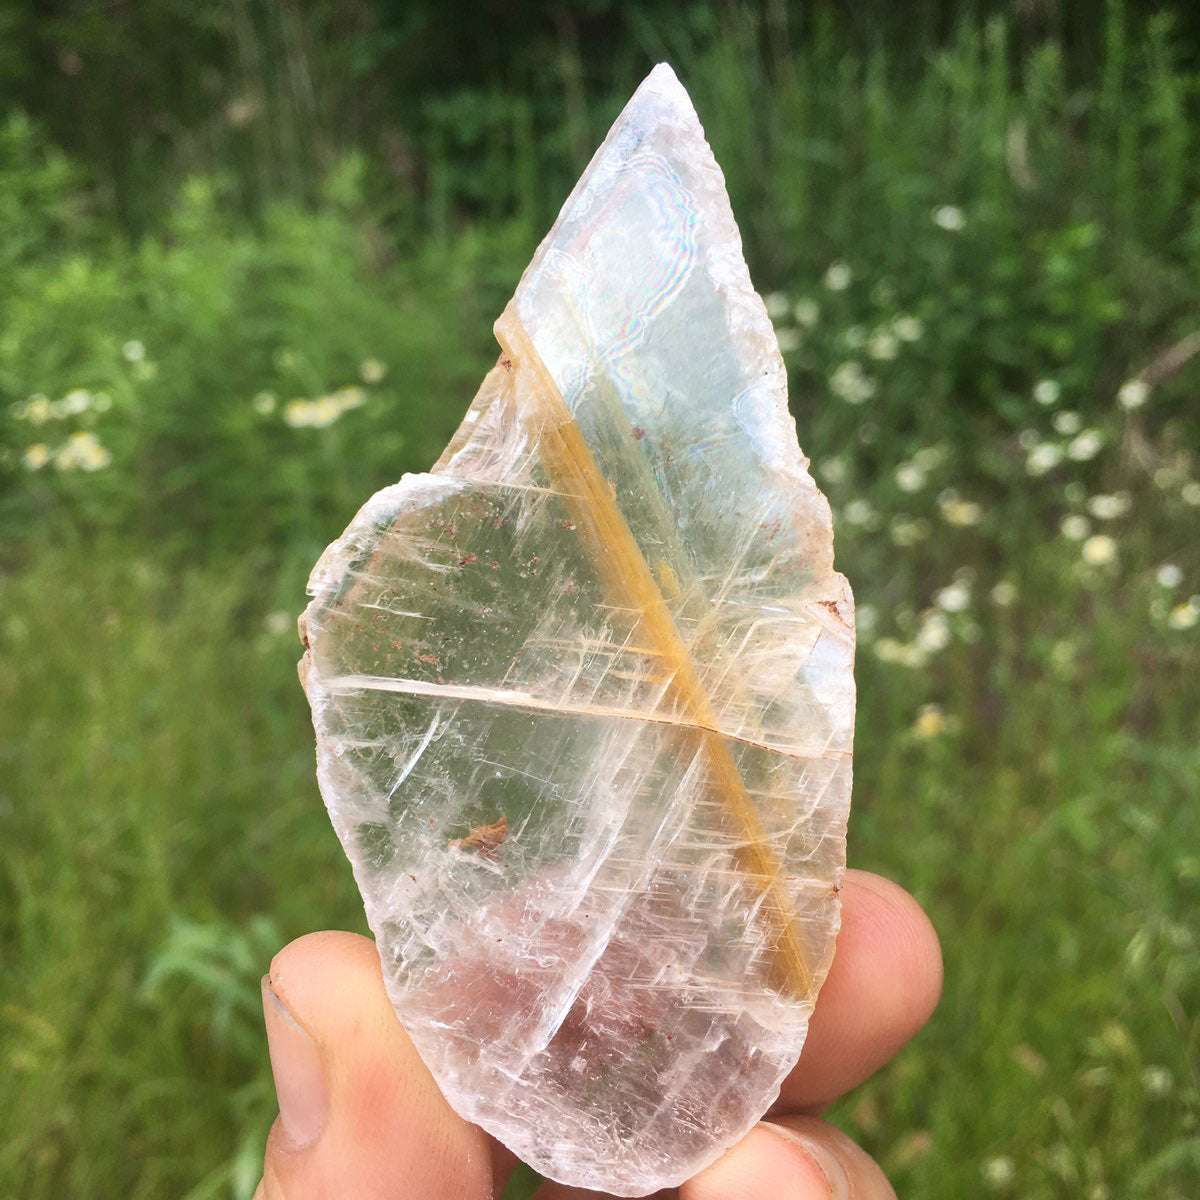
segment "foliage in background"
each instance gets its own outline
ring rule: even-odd
[[[154,229],[178,175],[231,170],[235,205],[253,215],[282,197],[315,201],[320,179],[349,148],[365,152],[390,220],[444,235],[464,219],[522,217],[543,228],[622,101],[654,58],[668,51],[685,63],[687,51],[734,37],[747,54],[733,76],[723,58],[717,68],[737,91],[736,74],[786,75],[795,54],[819,45],[828,85],[844,52],[843,84],[857,62],[886,55],[906,82],[921,72],[929,51],[950,41],[964,22],[977,27],[1000,15],[1011,25],[1012,57],[1048,44],[1066,49],[1073,86],[1096,79],[1093,65],[1107,52],[1105,10],[1143,22],[1161,10],[1169,13],[1191,70],[1199,63],[1200,11],[1185,1],[972,0],[968,2],[861,0],[850,8],[834,0],[713,4],[682,0],[535,0],[517,5],[468,0],[449,6],[421,0],[229,0],[210,4],[157,0],[99,6],[91,0],[60,0],[49,13],[37,0],[8,0],[0,10],[0,108],[14,101],[46,124],[52,138],[87,166],[103,209],[132,233]],[[739,142],[768,114],[753,103],[737,112]]]
[[[482,238],[466,237],[447,250],[400,269],[379,264],[362,224],[356,159],[350,158],[327,178],[319,211],[283,204],[268,210],[258,230],[229,215],[221,180],[196,176],[184,182],[161,231],[130,250],[114,237],[80,248],[14,221],[14,245],[0,244],[11,265],[0,307],[0,394],[7,399],[0,426],[13,449],[0,468],[11,485],[0,505],[0,521],[11,539],[116,529],[173,553],[241,552],[248,529],[256,546],[313,545],[370,483],[428,464],[457,422],[460,404],[485,367],[478,333],[466,348],[462,329],[486,326],[502,295],[487,282]],[[72,200],[62,189],[70,176],[54,156],[38,156],[19,120],[7,130],[17,169],[12,206],[28,211],[27,192],[42,202],[46,227]]]
[[[902,879],[930,909],[947,947],[947,999],[923,1039],[835,1114],[883,1160],[902,1194],[1186,1200],[1200,1191],[1200,855],[1200,372],[1197,281],[1200,277],[1200,59],[1193,11],[1040,4],[966,12],[920,4],[902,22],[838,16],[829,5],[537,6],[478,25],[473,5],[435,23],[423,5],[342,2],[64,6],[52,20],[28,0],[0,8],[0,87],[20,99],[0,120],[0,844],[0,1092],[0,1112],[21,1114],[0,1150],[0,1194],[248,1197],[273,1099],[258,1032],[257,979],[277,944],[317,925],[361,926],[360,905],[312,784],[311,737],[293,666],[304,568],[374,489],[434,459],[496,350],[488,330],[579,167],[645,66],[667,56],[686,80],[727,176],[753,270],[781,334],[803,443],[835,508],[840,562],[859,592],[862,665],[853,858]]]
[[[1194,79],[1170,18],[1159,15],[1135,32],[1118,8],[1104,27],[1105,66],[1084,84],[1072,84],[1071,63],[1053,40],[1018,58],[1006,24],[961,22],[949,44],[930,48],[921,74],[887,48],[858,59],[829,21],[793,46],[780,34],[763,57],[764,17],[748,9],[697,10],[675,25],[633,21],[645,59],[671,57],[691,84],[742,221],[756,278],[766,290],[798,280],[824,318],[793,352],[798,410],[811,452],[835,442],[845,415],[824,402],[839,366],[852,371],[870,336],[897,313],[917,318],[927,334],[900,363],[874,355],[869,377],[881,386],[870,413],[876,443],[854,449],[855,478],[871,478],[916,446],[938,439],[974,456],[994,495],[1005,486],[994,435],[1019,435],[1037,378],[1051,376],[1086,420],[1108,408],[1119,386],[1192,328],[1200,249],[1200,141]],[[488,330],[542,230],[527,215],[461,225],[454,237],[422,236],[379,203],[371,160],[351,150],[312,181],[315,209],[284,198],[263,206],[253,225],[238,212],[238,172],[180,179],[156,226],[130,251],[99,219],[82,170],[39,140],[27,118],[13,115],[0,130],[0,255],[7,281],[0,303],[0,432],[11,449],[0,461],[0,528],[9,538],[61,529],[120,528],[205,553],[234,550],[227,537],[252,519],[260,542],[276,548],[323,542],[333,513],[436,454],[492,351]],[[1189,398],[1173,378],[1156,396],[1156,421],[1165,423]],[[614,105],[597,105],[579,137],[592,146]],[[812,290],[833,262],[853,281],[844,289]],[[51,464],[108,465],[118,469],[84,480]],[[454,162],[478,162],[464,146]]]

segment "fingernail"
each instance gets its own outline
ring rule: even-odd
[[[760,1124],[802,1151],[819,1171],[827,1184],[831,1200],[852,1200],[852,1193],[848,1176],[841,1162],[829,1147],[789,1128],[765,1121]]]
[[[320,1056],[315,1041],[299,1024],[272,988],[268,976],[262,978],[263,1005],[268,1045],[283,1131],[294,1147],[298,1149],[311,1145],[321,1133],[328,1114],[329,1098]]]

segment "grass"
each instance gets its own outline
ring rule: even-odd
[[[6,675],[0,709],[30,714],[4,741],[5,844],[23,851],[7,858],[3,879],[4,1032],[10,1111],[22,1114],[0,1154],[4,1191],[14,1195],[229,1195],[230,1172],[244,1194],[272,1102],[260,1042],[257,982],[271,953],[321,911],[333,925],[363,926],[348,870],[328,850],[324,816],[313,800],[305,705],[296,690],[291,639],[263,631],[250,572],[174,575],[103,553],[50,553],[4,588]]]
[[[756,279],[769,291],[787,353],[801,438],[836,509],[839,561],[855,586],[863,618],[852,862],[897,877],[926,904],[945,943],[946,999],[919,1041],[833,1114],[887,1167],[901,1195],[1186,1200],[1200,1190],[1200,598],[1199,366],[1166,353],[1194,331],[1200,260],[1198,82],[1165,18],[1138,24],[1110,4],[1099,63],[1082,70],[1053,38],[1021,51],[1003,22],[971,22],[920,57],[849,48],[833,24],[764,50],[756,9],[735,7],[637,31],[645,56],[670,55],[689,84],[731,184]],[[390,255],[361,159],[348,158],[327,177],[316,210],[280,203],[255,227],[227,213],[221,181],[197,176],[134,250],[82,221],[87,188],[26,121],[0,130],[0,249],[8,283],[0,302],[0,522],[7,546],[0,599],[0,1109],[11,1117],[0,1153],[0,1195],[250,1196],[274,1105],[257,1010],[258,978],[278,945],[315,926],[363,927],[358,898],[315,789],[308,715],[293,670],[305,567],[372,489],[433,459],[491,352],[487,331],[540,233],[524,218],[468,224]],[[91,471],[64,456],[72,431],[95,438]],[[318,407],[345,387],[362,388],[361,404]]]

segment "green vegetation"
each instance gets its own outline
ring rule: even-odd
[[[1200,1190],[1200,357],[1187,358],[1200,309],[1200,49],[1189,17],[1106,9],[1037,26],[925,8],[893,36],[865,34],[818,4],[788,27],[782,5],[695,7],[657,18],[594,3],[595,49],[568,18],[536,40],[507,91],[498,64],[521,56],[516,39],[482,56],[479,86],[450,76],[404,82],[391,109],[344,84],[353,66],[370,83],[420,30],[362,4],[351,36],[318,53],[336,5],[143,5],[164,19],[125,31],[152,44],[173,21],[195,20],[197,65],[139,60],[136,95],[163,118],[137,129],[116,83],[105,28],[81,14],[49,24],[16,1],[0,14],[0,86],[14,101],[0,116],[0,813],[0,1195],[249,1197],[274,1104],[259,1024],[258,979],[277,946],[311,927],[362,927],[358,898],[314,786],[307,711],[293,672],[305,569],[372,490],[434,459],[495,352],[488,329],[589,148],[647,63],[668,56],[689,86],[728,179],[756,280],[768,294],[790,365],[798,427],[838,517],[839,559],[861,601],[860,718],[851,859],[900,879],[927,905],[944,940],[948,977],[944,1004],[916,1045],[834,1113],[888,1168],[902,1196],[1189,1200]],[[293,63],[271,38],[282,13],[299,23],[312,89],[281,87]],[[81,80],[113,97],[70,133],[66,95]],[[8,49],[23,39],[62,68],[55,88]]]

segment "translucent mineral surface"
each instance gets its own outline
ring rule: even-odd
[[[832,956],[851,780],[853,617],[849,587],[833,570],[830,510],[809,476],[787,408],[785,371],[765,308],[752,288],[721,175],[684,89],[663,65],[640,86],[574,190],[495,327],[502,353],[438,464],[374,495],[313,571],[301,669],[316,725],[320,787],[361,889],[395,1009],[450,1102],[548,1177],[579,1186],[638,1196],[688,1178],[746,1132],[768,1107],[801,1049],[814,999]]]

